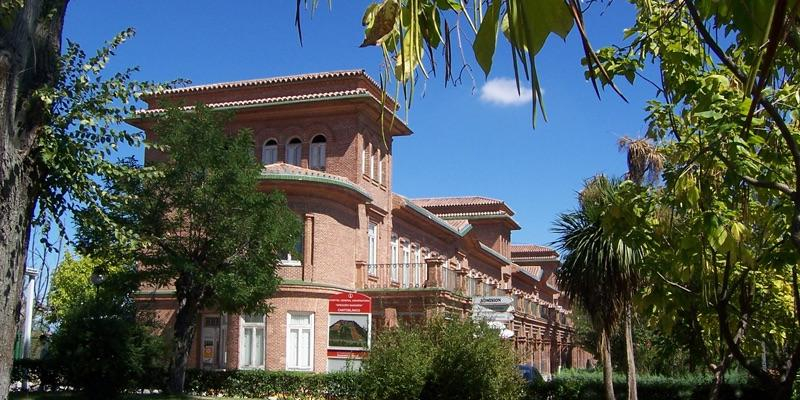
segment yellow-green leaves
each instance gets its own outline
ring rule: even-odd
[[[365,26],[365,38],[360,47],[362,47],[380,44],[384,39],[394,31],[400,11],[400,7],[396,0],[385,0],[382,4],[374,3],[368,6],[362,19],[362,25]]]
[[[476,59],[487,77],[491,69],[493,56],[495,51],[496,43],[497,39],[498,23],[500,15],[500,8],[501,0],[493,0],[480,26],[473,44],[473,49]]]

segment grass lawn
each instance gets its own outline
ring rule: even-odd
[[[129,394],[120,398],[123,400],[212,400],[233,400],[233,398],[227,397],[213,397],[191,396],[180,396],[145,394]],[[21,393],[10,393],[9,400],[59,400],[82,399],[82,397],[72,393],[29,393],[25,394]],[[236,398],[236,400],[247,400],[249,399]]]

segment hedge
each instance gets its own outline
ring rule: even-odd
[[[564,371],[549,381],[534,382],[528,387],[527,400],[579,400],[602,399],[604,391],[603,386],[602,373],[598,372],[576,371]],[[702,375],[681,376],[683,377],[641,376],[637,378],[637,391],[639,399],[656,400],[707,400],[712,386],[710,376]],[[759,387],[749,382],[741,375],[730,376],[721,389],[720,400],[771,398],[770,393]],[[614,388],[616,397],[621,400],[627,399],[627,383],[624,375],[614,375]]]
[[[363,391],[364,374],[357,372],[341,372],[324,374],[254,370],[211,371],[192,369],[187,371],[185,387],[187,393],[206,396],[216,396],[262,398],[276,397],[281,399],[314,398],[336,400],[357,400],[369,397]],[[537,381],[527,385],[525,400],[599,400],[603,398],[602,374],[598,372],[574,371],[563,371],[549,381]],[[711,386],[711,378],[705,374],[680,377],[640,376],[637,383],[639,398],[650,400],[706,400]],[[19,381],[26,375],[30,381],[37,382],[41,379],[51,390],[62,382],[50,364],[39,360],[15,360],[12,372],[12,381]],[[722,389],[720,400],[772,398],[768,392],[748,382],[744,375],[730,376]],[[626,399],[627,388],[624,375],[614,375],[615,392],[619,400]],[[159,377],[151,377],[150,385],[159,381]],[[469,379],[465,379],[465,384],[469,385]]]
[[[213,371],[199,370],[187,370],[185,389],[188,393],[205,396],[217,396],[263,398],[274,396],[280,398],[291,398],[299,396],[337,400],[352,400],[360,398],[360,374],[356,372],[341,372],[322,374],[295,372],[286,372],[254,370]]]

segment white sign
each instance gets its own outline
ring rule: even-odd
[[[512,305],[514,301],[512,297],[506,296],[480,296],[476,297],[473,297],[473,305],[478,305],[490,308],[506,306]]]
[[[472,317],[473,319],[478,320],[494,321],[503,322],[511,322],[514,318],[513,314],[508,312],[489,312],[473,312]]]

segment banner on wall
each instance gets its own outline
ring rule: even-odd
[[[337,371],[350,368],[357,369],[360,365],[360,359],[364,357],[370,346],[372,317],[371,312],[371,298],[363,294],[355,293],[341,293],[330,297],[329,302],[328,343],[327,350],[329,371]]]

